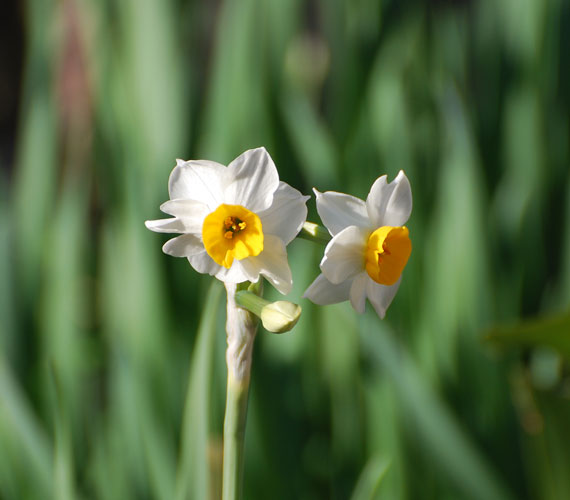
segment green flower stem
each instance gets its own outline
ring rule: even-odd
[[[227,293],[227,318],[226,322],[227,342],[226,361],[228,371],[226,405],[224,424],[223,447],[223,481],[222,496],[223,500],[239,500],[242,496],[243,470],[244,466],[244,447],[251,365],[253,345],[257,329],[258,317],[261,317],[264,325],[269,331],[280,333],[290,330],[297,322],[302,311],[298,305],[283,301],[272,303],[260,297],[262,290],[262,280],[255,284],[247,285],[225,284]]]
[[[244,465],[244,443],[253,344],[257,328],[258,321],[255,315],[246,309],[239,307],[236,301],[237,285],[226,283],[227,299],[227,319],[226,323],[227,341],[226,361],[228,370],[226,408],[224,424],[223,449],[223,483],[222,496],[223,500],[237,500],[242,498],[243,469]],[[260,289],[255,290],[261,294]]]
[[[238,291],[235,296],[236,304],[243,308],[247,309],[258,317],[261,317],[261,313],[264,307],[270,304],[270,302],[255,294],[249,291],[243,290],[245,291]]]
[[[331,236],[326,228],[317,224],[310,222],[305,222],[300,232],[297,237],[309,240],[314,242],[320,244],[326,245],[331,240]]]
[[[244,460],[244,444],[249,388],[249,377],[244,380],[236,380],[228,374],[227,387],[226,410],[224,424],[223,465],[223,500],[237,500],[242,498],[242,491]]]

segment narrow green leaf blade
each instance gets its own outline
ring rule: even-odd
[[[213,281],[209,290],[197,335],[196,343],[192,355],[188,386],[183,421],[181,457],[178,469],[176,483],[176,496],[177,500],[194,499],[205,499],[212,498],[210,494],[210,468],[208,458],[208,446],[210,415],[210,402],[212,371],[212,357],[215,341],[217,312],[219,308],[222,287],[217,281]]]

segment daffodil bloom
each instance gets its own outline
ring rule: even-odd
[[[401,170],[393,182],[387,184],[387,176],[380,177],[373,184],[365,202],[347,194],[332,192],[321,193],[315,190],[318,213],[333,238],[326,247],[320,266],[322,272],[305,292],[304,296],[320,306],[349,300],[356,311],[364,313],[366,297],[370,301],[378,315],[383,318],[400,285],[402,272],[411,253],[411,245],[408,228],[404,226],[412,211],[412,196],[409,181]]]
[[[146,221],[146,227],[156,232],[177,233],[182,235],[165,242],[163,249],[165,253],[178,257],[185,257],[196,271],[209,274],[227,283],[256,282],[262,274],[283,294],[289,293],[292,285],[291,272],[287,260],[286,245],[293,240],[302,227],[307,215],[306,202],[308,198],[287,184],[279,181],[277,170],[270,156],[263,147],[247,151],[231,162],[227,167],[216,162],[203,160],[191,161],[178,160],[169,180],[169,190],[170,200],[161,205],[161,210],[174,218]]]

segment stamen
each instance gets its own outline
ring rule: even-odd
[[[234,233],[238,233],[246,229],[247,224],[243,221],[236,217],[232,216],[229,216],[224,219],[224,227],[226,231],[224,233],[224,237],[227,239],[232,239]]]

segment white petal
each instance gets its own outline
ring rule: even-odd
[[[389,184],[386,182],[387,176],[385,175],[377,179],[372,186],[366,202],[366,207],[370,218],[373,223],[375,228],[383,226],[403,226],[408,219],[412,210],[412,197],[411,188],[408,180],[403,171],[400,171],[395,179]]]
[[[242,262],[243,267],[253,276],[261,274],[280,292],[285,295],[291,291],[292,285],[292,277],[290,268],[288,263],[285,245],[281,239],[276,236],[264,234],[264,249],[258,256],[245,258]],[[256,281],[255,277],[250,281]]]
[[[354,278],[351,285],[350,292],[349,296],[351,304],[356,311],[362,314],[365,310],[366,293],[366,289],[367,283],[370,278],[366,272],[362,272]]]
[[[280,182],[277,190],[274,194],[273,201],[270,207],[257,215],[261,218],[263,233],[268,234],[276,235],[287,245],[294,239],[301,229],[307,217],[307,210],[306,203],[310,196],[304,196],[297,190],[293,188],[284,182]]]
[[[349,292],[352,284],[352,280],[348,280],[336,285],[327,280],[323,274],[320,274],[307,289],[302,298],[306,298],[318,305],[327,305],[342,302],[349,299]]]
[[[161,210],[166,213],[174,216],[180,220],[185,229],[183,232],[190,233],[201,234],[204,218],[211,212],[207,205],[198,201],[186,199],[175,199],[163,203],[160,207]]]
[[[385,317],[386,311],[396,294],[401,282],[401,277],[395,284],[388,286],[379,284],[368,277],[366,291],[368,298],[378,315],[382,319]]]
[[[195,214],[209,213],[207,205],[199,201],[188,199],[173,199],[163,203],[160,207],[161,211],[170,215],[181,218],[184,217],[190,218],[195,216]]]
[[[356,226],[349,226],[334,236],[325,249],[324,256],[320,264],[321,271],[331,283],[337,284],[362,272],[365,266],[365,255],[366,243],[370,233],[368,229],[361,228]]]
[[[204,252],[204,246],[201,240],[193,234],[185,234],[169,240],[163,245],[162,249],[164,253],[177,257],[187,257]]]
[[[190,161],[178,164],[173,170],[169,179],[169,192],[171,200],[180,199],[186,199],[198,201],[207,205],[211,211],[216,209],[223,201],[223,183],[226,167],[218,163],[204,160]]]
[[[221,266],[217,273],[215,275],[216,278],[224,282],[233,283],[240,283],[246,281],[256,281],[259,275],[252,274],[249,270],[244,264],[247,259],[241,260],[243,261],[234,260],[230,269]]]
[[[175,218],[166,219],[150,220],[145,221],[145,226],[152,231],[162,233],[184,233],[188,232],[183,223],[179,219]]]
[[[222,267],[215,262],[207,253],[204,248],[203,251],[194,255],[189,256],[188,260],[191,266],[198,272],[202,274],[208,274],[212,276],[219,272]]]
[[[329,191],[322,193],[313,188],[316,196],[317,211],[323,223],[333,236],[349,226],[355,226],[371,228],[371,224],[369,220],[364,201],[350,195],[333,191]]]
[[[254,279],[244,268],[241,261],[234,260],[230,269],[228,269],[216,263],[205,251],[189,257],[188,259],[190,264],[197,272],[214,276],[222,282],[239,283]]]
[[[279,185],[279,179],[277,170],[270,156],[264,148],[258,148],[244,152],[229,164],[226,172],[224,196],[224,203],[240,205],[256,213],[263,211],[271,206],[273,196]]]

